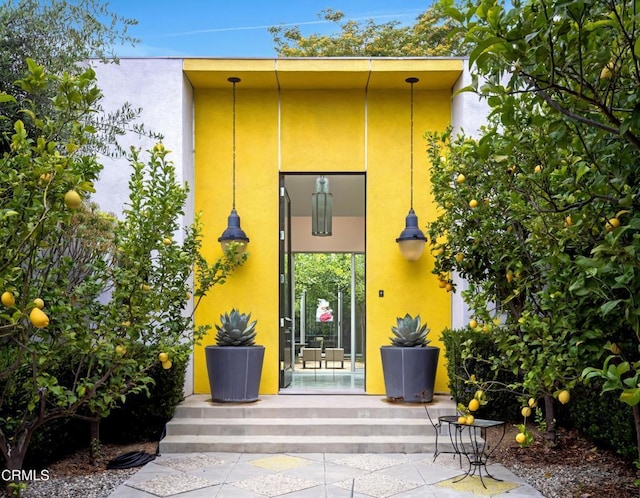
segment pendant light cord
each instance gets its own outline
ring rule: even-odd
[[[413,173],[414,167],[414,146],[413,142],[414,116],[414,83],[418,82],[419,78],[411,77],[404,80],[409,83],[410,83],[411,87],[410,94],[410,207],[413,211],[413,191],[414,177]]]
[[[235,77],[231,77],[227,80],[232,83],[233,87],[233,100],[232,123],[232,207],[235,211],[236,201],[236,83],[241,82],[240,78]]]

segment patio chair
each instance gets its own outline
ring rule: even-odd
[[[302,365],[303,369],[308,367],[306,367],[306,362],[317,362],[317,366],[311,368],[321,368],[322,351],[321,348],[304,347],[302,350]]]
[[[325,364],[327,369],[332,368],[337,368],[344,369],[344,348],[325,348]],[[329,362],[336,363],[340,363],[340,367],[336,367],[335,365],[331,367],[329,366]]]

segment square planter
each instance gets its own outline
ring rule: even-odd
[[[265,350],[264,346],[248,346],[244,347],[222,346],[211,346],[205,346],[205,355],[212,400],[218,402],[257,402]]]
[[[380,346],[381,353],[386,395],[389,400],[416,403],[432,402],[440,348],[432,346],[414,347]]]

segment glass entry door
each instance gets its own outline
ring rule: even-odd
[[[293,321],[293,310],[292,297],[293,291],[292,278],[291,225],[291,202],[284,184],[284,177],[280,176],[280,249],[279,276],[280,280],[279,291],[280,315],[279,336],[279,362],[280,366],[279,385],[281,389],[289,386],[292,381],[293,366],[295,350],[294,346]]]
[[[279,298],[279,358],[280,394],[312,394],[321,391],[329,393],[363,393],[366,359],[364,354],[366,333],[365,316],[365,206],[366,176],[362,173],[281,173],[279,197],[280,211]],[[318,181],[326,180],[326,195],[332,196],[331,222],[325,219],[325,231],[316,230],[319,210],[314,210],[318,201]]]

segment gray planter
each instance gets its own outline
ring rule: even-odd
[[[250,402],[257,401],[265,350],[264,346],[233,347],[205,346],[205,354],[207,367],[212,400],[218,402]]]
[[[408,347],[380,346],[386,394],[389,400],[416,403],[432,402],[440,348],[434,346],[418,347]]]

